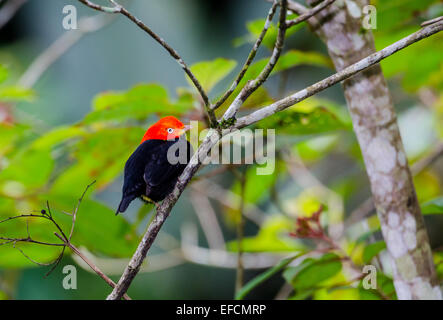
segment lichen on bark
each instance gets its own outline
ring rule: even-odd
[[[399,299],[442,299],[442,294],[437,279],[428,237],[412,180],[397,122],[395,111],[388,87],[380,66],[378,64],[342,82],[347,104],[352,118],[354,130],[360,146],[371,186],[373,198],[382,227],[382,231],[392,262],[395,289]],[[366,0],[339,0],[315,16],[315,20],[308,21],[313,29],[325,43],[337,71],[341,70],[375,52],[373,33],[369,30],[362,31],[362,17],[362,8],[370,3]],[[313,0],[308,0],[309,4],[314,4]]]

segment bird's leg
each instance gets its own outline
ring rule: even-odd
[[[154,205],[156,209],[158,209],[161,203],[159,202],[157,202],[153,200],[145,195],[142,195],[141,198],[145,203],[149,203]]]

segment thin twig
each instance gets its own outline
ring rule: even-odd
[[[221,249],[225,247],[225,242],[221,228],[218,222],[216,214],[208,198],[205,196],[195,191],[191,193],[190,198],[191,202],[194,207],[194,210],[200,223],[208,243],[209,247],[212,249]]]
[[[185,260],[196,264],[221,268],[232,269],[237,269],[238,265],[238,255],[239,254],[222,249],[211,249],[202,247],[198,245],[198,230],[196,226],[191,224],[184,224],[181,229],[181,248],[183,256]],[[289,252],[269,253],[262,252],[258,253],[251,253],[245,252],[243,255],[243,265],[244,269],[253,270],[268,268],[273,266],[285,256]]]
[[[211,198],[217,201],[224,206],[228,207],[235,210],[235,209],[239,208],[235,205],[241,201],[240,196],[236,193],[228,189],[226,189],[214,182],[206,180],[207,181],[201,181],[192,184],[192,188],[205,195],[206,197]],[[245,203],[244,217],[258,226],[262,225],[265,219],[265,214],[259,207],[255,205],[250,203]]]
[[[337,0],[325,0],[313,8],[306,12],[302,14],[296,18],[292,20],[287,21],[286,24],[287,28],[289,28],[300,23],[305,21],[312,17],[336,1]]]
[[[98,274],[103,279],[113,288],[117,285],[108,277],[95,265],[76,248],[71,242],[71,238],[73,233],[76,220],[76,216],[81,203],[88,190],[95,182],[95,181],[88,185],[79,199],[77,204],[72,213],[72,225],[70,234],[68,238],[60,226],[55,220],[52,214],[52,211],[48,201],[46,201],[47,210],[41,210],[41,214],[25,214],[9,217],[0,221],[0,224],[12,220],[22,218],[26,218],[26,226],[27,238],[13,238],[0,236],[0,240],[4,240],[0,245],[12,243],[14,248],[18,250],[22,255],[30,261],[38,265],[43,266],[52,265],[52,268],[47,272],[45,276],[48,276],[57,266],[63,257],[66,247],[71,248],[73,252],[79,256],[84,262],[90,266],[92,270]],[[20,248],[16,247],[16,242],[25,242],[51,246],[63,247],[62,251],[54,261],[49,263],[43,263],[35,261],[26,254]],[[32,239],[29,229],[28,218],[38,218],[48,220],[55,226],[60,233],[54,232],[55,236],[62,240],[62,243],[52,243],[40,241]],[[125,294],[123,298],[130,300],[129,296]]]
[[[417,175],[431,165],[443,155],[443,142],[440,142],[429,154],[416,162],[411,166],[411,172],[414,176]],[[375,210],[375,206],[373,202],[372,197],[368,197],[362,204],[360,204],[357,208],[353,210],[349,216],[346,221],[346,226],[349,226],[363,219],[368,215]]]
[[[93,182],[88,185],[84,191],[79,199],[75,208],[72,214],[72,220],[71,229],[68,240],[68,243],[70,243],[74,230],[77,213],[81,203],[85,195],[88,190],[96,181],[94,180]]]
[[[81,251],[70,242],[65,240],[64,237],[55,232],[54,234],[67,246],[78,256],[98,275],[107,283],[113,288],[115,288],[116,284],[114,281],[107,276],[93,263],[84,255],[83,255]],[[131,300],[131,298],[126,294],[123,295],[123,296],[125,300]]]
[[[120,13],[121,9],[119,6],[108,7],[104,6],[98,5],[88,0],[79,0],[79,1],[92,8],[96,10],[101,11],[107,13]]]
[[[429,37],[443,30],[443,21],[441,21],[425,27],[416,32],[357,62],[349,66],[329,77],[314,84],[283,99],[279,100],[272,104],[264,107],[250,114],[238,119],[232,129],[239,129],[248,126],[285,109],[310,97],[344,80],[349,78],[358,73],[378,63],[382,60],[403,49],[421,40]]]
[[[435,23],[443,20],[443,16],[441,16],[436,18],[423,22],[421,25],[421,27],[424,27]]]
[[[220,99],[210,107],[214,110],[220,107],[229,97],[235,90],[244,76],[249,67],[254,59],[259,48],[270,26],[278,4],[278,2],[274,1],[272,6],[269,11],[263,28],[260,34],[252,48],[248,56],[246,61],[237,77],[231,85],[231,86]]]
[[[2,29],[10,20],[16,13],[27,1],[28,0],[10,0],[5,3],[1,8],[0,13],[0,29]]]
[[[296,25],[301,23],[316,15],[318,13],[336,1],[334,0],[325,0],[313,8],[297,17],[297,18],[287,21],[286,22],[286,27],[289,28]]]
[[[244,228],[245,224],[244,217],[245,196],[246,182],[246,169],[241,173],[239,173],[240,177],[240,188],[241,192],[240,196],[241,198],[239,206],[239,220],[237,226],[237,248],[238,252],[237,263],[237,267],[235,287],[235,293],[238,293],[243,286],[244,280],[244,273],[243,252],[243,248]]]
[[[6,240],[8,243],[13,242],[26,242],[44,245],[51,246],[65,246],[62,244],[54,243],[50,243],[36,240],[27,238],[13,238],[0,236],[0,240]],[[4,244],[6,243],[1,243]]]
[[[134,278],[137,274],[152,244],[165,221],[185,188],[202,164],[211,148],[218,142],[221,137],[220,131],[211,129],[208,133],[182,174],[179,178],[174,190],[164,200],[157,210],[157,214],[145,233],[139,245],[112,293],[106,298],[110,300],[121,299],[122,295],[127,291]],[[414,43],[437,33],[443,29],[443,22],[437,22],[418,31],[398,41],[382,50],[367,57],[331,76],[305,89],[298,92],[237,120],[235,124],[221,134],[227,134],[235,129],[242,128],[270,116],[291,106],[341,81],[351,77],[357,73],[374,65],[398,51]]]
[[[119,4],[115,1],[110,2],[115,6],[111,8],[98,5],[88,0],[78,0],[81,2],[91,8],[100,11],[108,13],[119,13],[123,15],[136,24],[140,28],[147,33],[169,53],[177,62],[188,76],[196,88],[204,102],[206,112],[210,122],[212,128],[217,126],[217,120],[213,111],[210,107],[210,102],[208,97],[202,86],[190,69],[176,50],[172,48],[169,44],[146,25],[139,19],[131,13],[123,6]]]
[[[242,89],[233,102],[229,107],[223,116],[223,119],[227,120],[235,117],[237,112],[250,95],[258,89],[267,79],[271,72],[275,66],[282,52],[285,38],[286,28],[286,22],[287,0],[282,0],[280,8],[278,32],[276,40],[273,51],[270,58],[268,62],[259,75],[256,79],[248,81],[246,85]]]

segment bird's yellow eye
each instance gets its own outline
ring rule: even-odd
[[[169,133],[173,133],[174,131],[174,129],[172,128],[168,128],[167,131]]]

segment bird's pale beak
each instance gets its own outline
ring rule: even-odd
[[[179,136],[183,135],[184,134],[191,129],[191,126],[189,125],[185,125],[183,128],[179,129]]]

